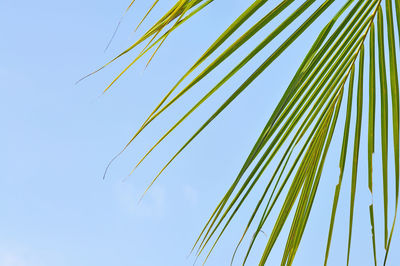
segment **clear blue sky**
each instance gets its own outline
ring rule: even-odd
[[[183,105],[175,107],[152,126],[112,165],[105,181],[101,177],[109,160],[124,146],[145,117],[179,77],[211,43],[247,6],[249,1],[233,0],[225,7],[226,0],[219,0],[172,36],[145,71],[145,61],[141,61],[105,95],[100,94],[116,73],[129,61],[129,57],[77,85],[75,81],[105,62],[135,39],[134,28],[149,5],[149,1],[139,0],[125,19],[109,51],[103,51],[128,1],[77,1],[27,1],[1,0],[0,5],[0,122],[2,126],[0,133],[0,266],[161,266],[192,265],[193,257],[187,258],[191,246],[211,212],[232,181],[290,79],[316,35],[342,1],[337,1],[329,12],[288,50],[276,65],[259,78],[236,102],[211,125],[165,173],[150,191],[141,204],[137,203],[147,184],[183,141],[279,43],[275,42],[227,85],[172,136],[131,176],[122,182],[138,160],[168,125],[215,82],[216,78],[266,34],[268,30],[262,32],[243,49],[196,88]],[[295,265],[321,265],[325,249],[333,193],[338,177],[338,154],[342,139],[335,138],[324,172],[324,176]],[[365,130],[364,130],[352,248],[352,265],[372,265],[368,206],[370,202],[367,186]],[[347,245],[349,184],[350,170],[347,167],[330,257],[330,265],[345,265]],[[248,217],[249,208],[244,210],[218,246],[208,265],[228,265],[237,240]],[[396,230],[388,265],[395,265],[399,259],[399,230]],[[151,18],[151,23],[173,0],[163,1]],[[270,266],[279,263],[280,249],[272,253]],[[383,255],[383,240],[380,236],[377,240],[380,262]],[[267,240],[260,238],[254,254],[260,253]],[[376,167],[376,184],[380,189],[380,166]],[[271,1],[253,20],[279,1]],[[378,234],[382,236],[382,221],[376,221]],[[382,217],[382,210],[376,210],[376,217]],[[280,238],[277,245],[283,245],[286,238]],[[256,265],[256,255],[248,265]],[[374,201],[382,209],[380,198]],[[378,151],[374,161],[380,162]],[[336,133],[342,130],[342,122]]]

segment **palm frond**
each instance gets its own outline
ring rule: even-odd
[[[273,226],[266,245],[260,257],[260,265],[265,265],[285,225],[290,226],[280,265],[292,265],[304,234],[323,173],[323,169],[338,123],[343,123],[341,154],[338,160],[340,173],[334,192],[324,263],[327,265],[345,169],[347,161],[352,161],[351,173],[349,230],[347,250],[347,265],[350,265],[353,222],[358,179],[363,177],[358,174],[363,117],[367,115],[367,144],[368,186],[372,199],[372,204],[368,203],[370,217],[372,249],[375,266],[380,261],[386,263],[397,217],[400,175],[399,130],[399,87],[397,61],[396,26],[398,38],[400,34],[400,0],[348,0],[324,26],[305,57],[263,129],[235,179],[211,215],[197,239],[192,250],[197,258],[204,254],[204,264],[224,233],[243,206],[256,186],[262,187],[263,191],[241,233],[231,263],[249,231],[254,231],[242,262],[246,263],[253,250],[254,243],[268,220]],[[257,11],[266,6],[267,0],[255,0],[217,39],[174,85],[148,116],[124,148],[122,152],[151,124],[172,106],[178,104],[186,93],[194,89],[204,79],[263,29],[270,28],[271,32],[252,49],[202,97],[177,119],[142,157],[134,168],[139,166],[156,148],[203,104],[266,48],[270,48],[272,42],[282,40],[278,46],[235,90],[175,153],[151,182],[146,192],[162,173],[186,148],[205,129],[290,47],[313,25],[332,8],[333,0],[318,0],[298,1],[302,3],[294,9],[295,0],[282,0],[224,49],[221,49],[234,35]],[[212,7],[213,0],[178,0],[171,8],[134,43],[94,73],[134,51],[140,45],[145,45],[133,58],[132,62],[108,85],[105,92],[142,57],[149,54],[149,63],[168,36],[192,17]],[[381,207],[374,204],[374,199],[381,194],[383,201],[384,246],[375,243],[380,236],[376,233],[374,210]],[[393,221],[389,228],[389,167],[388,160],[392,155],[394,162],[395,201]],[[373,156],[377,148],[376,139],[381,134],[382,173],[374,172]],[[259,182],[274,161],[277,165],[267,183]],[[375,175],[382,175],[383,191],[377,191],[374,186]],[[281,13],[288,10],[294,10],[274,27],[272,21],[276,21]],[[368,113],[363,113],[365,88],[368,88]],[[156,0],[139,23],[138,28],[154,9],[159,1]],[[354,133],[353,154],[348,157],[349,139]],[[380,103],[380,132],[376,125],[376,109]],[[393,154],[389,154],[389,132],[393,133]],[[280,37],[291,28],[296,28],[285,40]],[[383,247],[385,251],[385,258],[378,258],[378,251]],[[275,219],[270,217],[271,210],[277,210],[279,214]],[[342,108],[345,115],[345,121],[338,120]],[[351,120],[355,120],[355,131],[351,130]],[[389,72],[386,65],[386,55],[389,59]],[[379,91],[380,101],[376,99]],[[391,107],[389,103],[389,85]],[[356,101],[356,110],[352,109]],[[194,74],[200,67],[199,74]]]

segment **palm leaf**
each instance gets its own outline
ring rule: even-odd
[[[376,105],[380,104],[380,127],[382,160],[383,206],[367,203],[370,215],[372,250],[375,266],[381,261],[386,264],[397,215],[400,179],[399,126],[399,87],[397,63],[396,26],[398,38],[400,34],[400,0],[347,0],[322,29],[285,91],[233,182],[211,215],[197,239],[192,250],[197,258],[204,254],[204,264],[243,205],[249,204],[249,196],[258,186],[264,189],[239,237],[232,263],[247,234],[254,230],[242,261],[244,265],[252,253],[254,244],[260,232],[264,232],[267,220],[273,224],[267,243],[260,257],[260,265],[267,264],[269,256],[282,232],[285,225],[290,227],[280,265],[292,265],[304,234],[323,174],[323,167],[338,124],[343,123],[341,155],[338,161],[340,170],[339,179],[334,192],[324,263],[327,265],[345,170],[346,160],[352,160],[349,230],[347,256],[347,265],[350,265],[352,232],[358,179],[365,177],[358,175],[358,167],[362,162],[359,152],[363,135],[367,136],[368,187],[373,200],[379,193],[374,186],[375,176],[381,174],[374,170],[373,155],[376,149]],[[294,0],[284,0],[278,3],[235,40],[231,40],[237,30],[245,25],[261,7],[265,7],[268,0],[255,0],[217,39],[174,85],[149,115],[118,156],[151,124],[173,105],[184,104],[183,95],[196,88],[198,84],[216,70],[220,64],[235,56],[235,52],[244,45],[262,29],[271,28],[271,32],[252,49],[202,97],[173,123],[136,164],[135,169],[172,133],[217,91],[264,50],[270,48],[273,41],[283,40],[278,46],[214,112],[177,151],[150,183],[148,190],[161,174],[187,147],[204,130],[261,75],[290,47],[298,44],[297,39],[333,7],[334,0],[320,0],[298,1],[298,7],[277,24],[270,22],[276,21],[281,13],[294,5]],[[132,53],[143,43],[144,47],[138,51],[129,65],[108,85],[105,92],[142,57],[149,55],[149,63],[170,34],[193,17],[211,8],[213,0],[177,0],[175,4],[152,25],[147,28],[138,40],[94,73]],[[395,207],[393,221],[389,231],[388,201],[389,197],[389,159],[391,155],[394,161]],[[384,236],[376,234],[374,210],[383,207]],[[158,6],[155,0],[138,25],[145,26],[145,18]],[[367,114],[363,113],[365,87],[369,89]],[[354,135],[353,156],[348,155],[349,138]],[[389,130],[393,132],[393,154],[389,154]],[[364,116],[368,117],[367,134],[363,134],[362,122]],[[274,161],[276,165],[272,176],[265,176]],[[354,111],[356,127],[353,134],[350,125]],[[279,38],[291,28],[296,28],[286,39]],[[377,255],[383,247],[385,251],[385,257],[380,259]],[[368,60],[364,60],[365,54],[364,47],[369,47]],[[364,79],[364,68],[369,67],[368,79]],[[375,245],[378,238],[382,238],[385,245]],[[273,218],[269,214],[275,209],[279,215]],[[339,119],[341,109],[345,116],[345,122]],[[268,178],[268,183],[260,183],[261,178]],[[389,59],[389,72],[386,66],[387,55]],[[391,106],[388,102],[390,85]],[[376,100],[378,90],[380,94],[380,101]],[[355,86],[358,97],[353,97]],[[358,71],[357,86],[354,81]],[[380,79],[376,83],[377,73]],[[355,101],[356,110],[352,110]],[[224,43],[227,48],[222,49]]]

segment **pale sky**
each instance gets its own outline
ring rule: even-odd
[[[276,24],[259,34],[198,86],[182,105],[174,107],[151,127],[113,164],[104,181],[102,176],[107,163],[123,147],[161,98],[222,31],[249,5],[249,1],[232,0],[226,7],[226,0],[218,0],[170,37],[146,70],[146,60],[139,61],[106,95],[101,92],[113,78],[132,58],[133,54],[77,85],[76,81],[102,64],[133,42],[141,32],[134,33],[134,29],[149,5],[149,1],[139,0],[123,21],[114,41],[108,50],[104,49],[129,1],[80,0],[60,1],[39,0],[35,1],[1,0],[0,5],[0,91],[1,152],[0,205],[0,266],[164,266],[193,265],[194,256],[187,257],[194,241],[214,208],[228,188],[305,54],[318,33],[343,1],[337,1],[327,13],[312,27],[267,71],[191,145],[160,178],[139,205],[138,200],[150,181],[180,146],[221,103],[272,51],[289,33],[284,34],[229,82],[146,160],[131,176],[127,176],[139,159],[170,124],[205,92]],[[294,265],[304,266],[322,265],[324,256],[333,195],[339,172],[338,161],[344,120],[342,113],[311,216]],[[366,130],[362,134],[360,167],[351,255],[352,265],[372,265],[370,230],[368,206],[372,200],[367,188]],[[330,256],[329,265],[345,265],[346,259],[351,167],[347,167],[345,176]],[[253,195],[248,206],[244,208],[218,245],[208,264],[214,266],[229,265],[232,254],[257,197]],[[399,227],[396,228],[388,265],[395,265],[400,259]],[[267,240],[260,237],[248,265],[256,265]],[[382,221],[376,221],[378,256],[383,259]],[[148,22],[154,21],[173,1],[162,1]],[[270,266],[279,264],[282,249],[276,248],[271,255]],[[279,1],[271,1],[250,22],[254,22]],[[373,201],[379,206],[375,217],[382,217],[382,200],[378,198]],[[380,164],[376,168],[376,186],[380,186]],[[284,247],[286,237],[280,237],[276,247]],[[298,3],[281,15],[286,17]],[[379,150],[373,159],[379,164]],[[247,24],[235,36],[244,31],[251,24]],[[322,2],[317,0],[313,10]]]

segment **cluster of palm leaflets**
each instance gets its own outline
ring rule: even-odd
[[[377,195],[373,188],[373,178],[380,177],[383,181],[383,195],[384,223],[384,247],[375,244],[374,204],[369,205],[373,248],[375,264],[386,263],[393,234],[397,211],[399,192],[399,88],[396,53],[400,50],[395,35],[400,33],[400,0],[347,0],[328,23],[323,28],[304,59],[265,126],[234,181],[215,209],[198,238],[192,251],[198,256],[204,254],[204,263],[256,184],[265,188],[239,239],[238,247],[251,229],[252,236],[243,260],[245,264],[255,242],[267,221],[274,224],[259,263],[265,264],[285,224],[290,224],[290,229],[282,259],[281,265],[292,265],[305,229],[321,178],[326,157],[337,125],[343,122],[342,145],[339,163],[340,173],[334,196],[324,264],[327,264],[338,202],[341,190],[345,166],[351,167],[351,186],[349,232],[347,258],[349,262],[357,179],[364,99],[363,94],[368,93],[368,123],[368,187],[373,198]],[[220,47],[257,11],[266,4],[268,0],[253,0],[249,7],[229,26],[172,88],[150,114],[123,150],[155,119],[177,101],[262,29],[271,25],[271,21],[296,2],[301,4],[236,65],[187,112],[180,117],[139,161],[138,165],[174,130],[231,78],[291,25],[298,25],[296,30],[282,42],[209,118],[187,141],[166,164],[151,183],[152,184],[169,164],[229,105],[320,17],[332,6],[335,0],[283,0],[267,13],[224,50],[217,52]],[[194,15],[206,8],[211,8],[213,0],[177,0],[175,5],[151,27],[136,42],[107,65],[144,43],[144,47],[133,60],[111,83],[106,90],[113,84],[141,57],[148,54],[150,59],[173,31]],[[372,172],[376,133],[376,109],[380,102],[380,123],[382,173]],[[394,166],[395,197],[393,221],[388,215],[388,178],[390,170],[388,164],[389,156],[393,156]],[[267,184],[258,182],[273,161],[278,164]],[[385,248],[385,258],[377,258],[377,248]],[[341,107],[346,116],[345,121],[338,121]],[[278,207],[279,215],[273,219],[268,215]],[[355,132],[351,132],[350,122],[355,120]],[[201,67],[201,71],[192,78],[190,74]],[[216,58],[209,63],[204,63],[212,54]],[[353,145],[352,156],[347,153],[349,145]],[[309,14],[305,20],[298,22],[303,14]],[[142,22],[159,1],[156,0]],[[280,207],[276,205],[279,199],[283,199]],[[289,219],[290,213],[294,213],[293,218]],[[182,86],[184,80],[189,84]],[[388,140],[390,134],[394,140]]]

